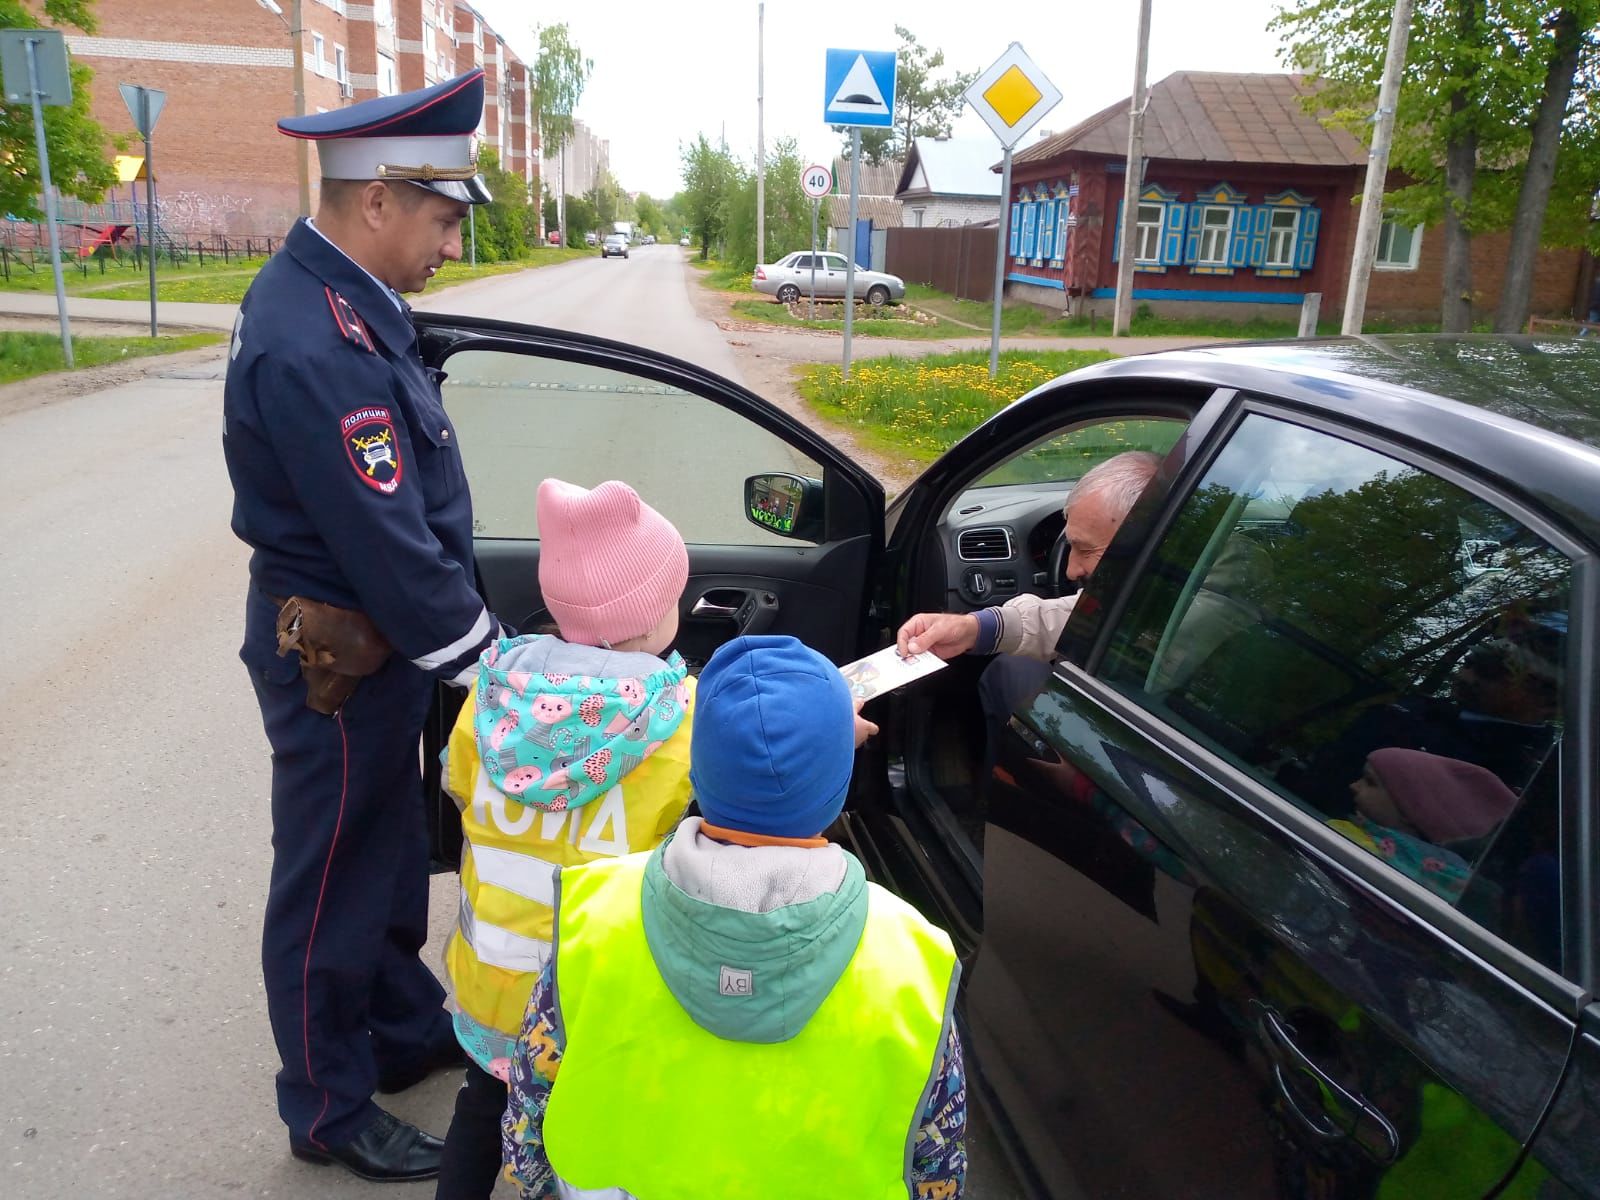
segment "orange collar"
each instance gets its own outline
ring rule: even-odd
[[[820,848],[829,845],[828,839],[820,835],[808,838],[791,838],[762,835],[718,826],[702,819],[701,830],[709,837],[718,841],[748,847],[777,846],[789,846],[803,848]]]

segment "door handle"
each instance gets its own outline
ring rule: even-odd
[[[708,595],[702,595],[693,604],[690,615],[696,617],[711,617],[737,619],[743,606],[739,604],[723,604],[712,601]]]
[[[1339,1081],[1297,1046],[1294,1029],[1273,1008],[1257,1001],[1252,1005],[1256,1010],[1258,1031],[1273,1064],[1274,1083],[1288,1110],[1315,1139],[1326,1142],[1352,1140],[1369,1156],[1381,1164],[1392,1163],[1399,1155],[1399,1133],[1383,1113],[1364,1098],[1349,1090]],[[1302,1095],[1288,1078],[1291,1071],[1308,1076],[1315,1082],[1322,1101],[1319,1112],[1307,1112]]]

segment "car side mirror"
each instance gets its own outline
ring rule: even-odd
[[[823,483],[819,480],[788,473],[775,472],[751,476],[745,480],[745,497],[746,517],[752,523],[781,536],[816,542],[822,541],[824,534]]]

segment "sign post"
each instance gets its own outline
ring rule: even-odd
[[[859,188],[860,128],[892,128],[895,100],[897,66],[895,52],[831,49],[826,49],[824,121],[830,125],[851,127],[852,132],[850,201],[844,320],[843,379],[849,380],[851,358],[854,298],[855,246]]]
[[[833,182],[831,171],[825,165],[813,164],[803,169],[801,182],[803,193],[812,200],[810,299],[809,320],[815,320],[815,295],[816,261],[818,250],[818,217],[821,199],[832,190]]]
[[[69,106],[72,98],[69,66],[63,34],[59,30],[33,29],[0,30],[0,71],[5,99],[10,103],[26,101],[31,104],[57,301],[59,326],[65,364],[69,369],[75,365],[60,255],[60,244],[42,111],[43,106]]]
[[[968,87],[964,98],[992,130],[1003,148],[1002,171],[1001,217],[998,225],[991,337],[990,378],[997,376],[1005,264],[1007,256],[1011,194],[1012,155],[1015,144],[1061,100],[1061,94],[1035,65],[1018,42],[1012,42],[1006,51]]]
[[[157,314],[157,303],[154,174],[151,155],[153,128],[164,106],[166,92],[130,84],[119,84],[119,90],[144,141],[146,186],[146,244],[149,281],[151,337],[158,337]]]

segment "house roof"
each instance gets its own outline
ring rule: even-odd
[[[874,165],[862,159],[859,174],[859,193],[861,197],[876,196],[891,198],[895,195],[902,168],[901,162],[893,160]],[[839,155],[832,161],[836,192],[848,196],[850,184],[850,163],[848,158]]]
[[[1149,159],[1348,167],[1366,163],[1367,148],[1346,130],[1326,128],[1301,102],[1314,88],[1303,76],[1291,74],[1239,74],[1176,72],[1150,87],[1144,125],[1144,155]],[[1016,164],[1046,161],[1071,151],[1126,157],[1129,128],[1129,100],[1125,98],[1065,131],[1034,144],[1013,157]]]
[[[874,226],[881,228],[900,227],[903,223],[903,213],[901,201],[889,196],[869,195],[864,192],[858,198],[858,220],[870,220]],[[847,187],[843,194],[830,194],[825,200],[824,218],[830,227],[843,227],[848,224],[849,198]]]
[[[996,153],[993,139],[961,139],[916,137],[897,181],[896,196],[902,196],[911,192],[943,196],[957,196],[999,199],[1000,185],[991,168]]]

